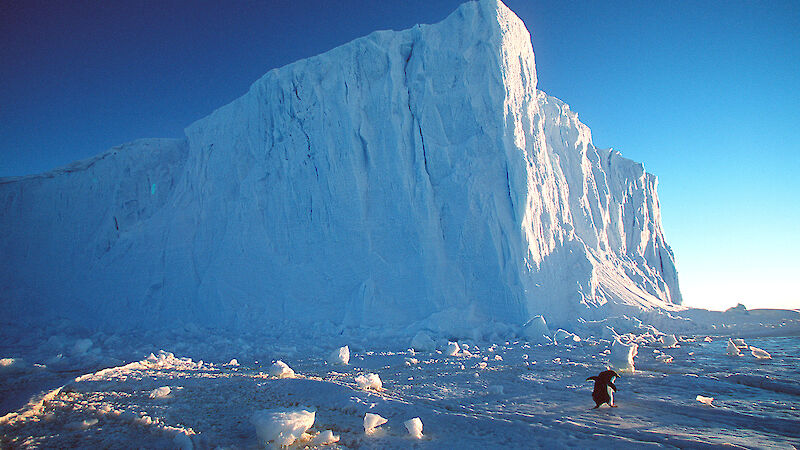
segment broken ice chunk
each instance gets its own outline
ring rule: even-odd
[[[423,436],[422,432],[423,426],[421,419],[418,417],[416,417],[411,419],[404,422],[406,428],[411,436],[417,439],[421,439]]]
[[[457,342],[448,342],[447,348],[445,352],[446,356],[456,356],[459,352],[460,348]]]
[[[272,444],[275,446],[287,446],[292,444],[309,429],[313,425],[315,418],[315,411],[310,411],[303,409],[297,409],[293,410],[260,410],[255,412],[251,417],[251,423],[255,426],[258,438],[263,445]]]
[[[364,417],[363,425],[366,434],[370,434],[374,432],[376,428],[383,424],[387,422],[387,419],[377,414],[370,413],[366,413]]]
[[[753,356],[758,359],[761,360],[771,359],[771,354],[766,351],[762,349],[751,346],[750,345],[750,349]]]
[[[741,353],[739,349],[732,339],[729,339],[728,342],[726,349],[726,353],[730,356],[739,356],[742,354]]]
[[[270,367],[269,374],[271,376],[279,378],[295,378],[295,372],[287,364],[280,360],[278,360]]]
[[[325,430],[316,435],[309,443],[309,445],[314,446],[320,446],[329,445],[337,442],[340,440],[340,436],[334,435],[331,430]]]
[[[365,376],[364,375],[360,375],[355,378],[355,381],[361,389],[373,389],[378,391],[382,390],[382,382],[378,374],[370,373]]]
[[[697,395],[696,398],[697,401],[707,405],[712,406],[712,401],[715,399],[712,397],[706,397],[701,395]]]
[[[336,364],[345,365],[349,364],[350,355],[350,351],[348,346],[344,346],[334,350],[329,356],[328,361],[331,364]]]
[[[638,345],[632,342],[628,344],[623,343],[619,338],[615,338],[611,348],[609,363],[611,364],[612,368],[618,371],[624,371],[635,372],[634,359],[637,355],[638,351]]]
[[[659,339],[660,343],[663,348],[673,348],[677,347],[678,340],[674,334],[670,334],[672,335],[662,335]]]
[[[171,388],[168,386],[164,386],[153,390],[150,394],[149,397],[153,399],[164,399],[169,397],[171,392]]]

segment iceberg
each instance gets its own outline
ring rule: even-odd
[[[542,314],[550,324],[568,329],[579,319],[598,320],[614,315],[677,309],[681,298],[674,258],[662,229],[656,177],[615,150],[594,147],[590,131],[567,104],[538,90],[533,48],[525,24],[499,0],[468,1],[440,23],[398,31],[379,31],[326,52],[267,72],[241,97],[187,127],[183,139],[144,139],[115,147],[96,157],[39,175],[0,179],[0,255],[0,288],[10,321],[40,323],[58,317],[116,330],[194,325],[232,329],[254,329],[323,323],[411,334],[421,329],[468,338],[491,323],[519,329],[528,319]]]

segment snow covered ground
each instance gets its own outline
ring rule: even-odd
[[[460,341],[458,353],[447,357],[448,339],[436,339],[437,352],[413,352],[409,342],[383,340],[340,342],[249,335],[213,334],[198,330],[106,336],[79,336],[65,326],[42,343],[34,340],[3,347],[0,366],[0,394],[3,400],[0,447],[127,447],[166,448],[213,447],[254,448],[260,445],[255,418],[276,411],[305,411],[314,424],[308,429],[301,427],[294,447],[338,446],[375,448],[578,447],[638,447],[649,445],[684,447],[731,445],[752,448],[800,446],[800,360],[800,338],[746,338],[744,345],[767,351],[772,359],[758,359],[744,346],[740,356],[727,356],[728,337],[678,336],[678,342],[668,346],[658,340],[638,346],[634,373],[624,372],[617,381],[616,408],[590,409],[592,385],[586,378],[605,369],[611,357],[611,341],[588,336],[558,344],[530,344],[522,340]],[[269,375],[276,360],[284,361],[295,373],[295,378]],[[332,352],[349,343],[350,357],[348,365],[329,361]],[[369,433],[365,432],[365,414],[376,414],[388,420]],[[422,438],[412,437],[405,423],[416,417],[422,424]],[[356,381],[376,373],[383,387]],[[44,360],[45,355],[60,350],[62,357]],[[176,354],[156,351],[161,344]]]

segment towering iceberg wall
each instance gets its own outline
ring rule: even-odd
[[[0,298],[15,321],[64,316],[122,327],[164,326],[177,321],[224,327],[262,327],[302,323],[336,331],[341,326],[406,330],[425,327],[459,333],[492,323],[519,325],[537,313],[558,324],[624,312],[673,307],[681,302],[674,260],[661,228],[655,177],[614,151],[594,148],[589,130],[564,103],[537,90],[531,37],[521,20],[498,0],[466,3],[442,22],[398,32],[380,31],[322,54],[266,73],[245,95],[188,127],[183,140],[143,140],[113,149],[106,154],[44,175],[0,180],[0,253],[5,263],[0,270]]]

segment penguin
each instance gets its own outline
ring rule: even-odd
[[[613,394],[617,389],[613,382],[614,379],[619,376],[614,370],[607,370],[600,373],[596,376],[591,376],[586,379],[587,381],[591,380],[595,381],[592,397],[596,404],[596,405],[593,409],[598,408],[601,404],[606,403],[612,407],[616,407],[613,398]]]

